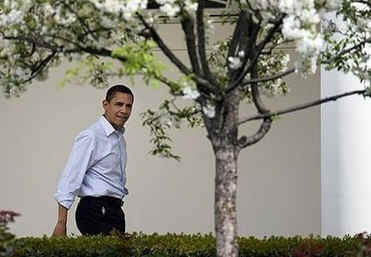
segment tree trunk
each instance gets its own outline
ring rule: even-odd
[[[238,132],[239,110],[240,96],[236,93],[228,96],[224,101],[219,103],[216,107],[215,117],[212,119],[205,119],[205,123],[208,131],[208,138],[210,139],[215,155],[215,189],[214,216],[217,252],[217,257],[238,257],[239,249],[237,239],[238,234],[237,229],[237,217],[236,204],[238,171],[237,162],[240,150],[238,144]]]
[[[237,226],[236,197],[237,193],[237,164],[238,154],[235,148],[232,144],[222,146],[215,151],[216,163],[215,190],[215,228],[217,244],[217,257],[238,257]],[[223,144],[227,144],[225,141]]]

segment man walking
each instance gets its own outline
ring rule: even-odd
[[[58,184],[57,191],[54,196],[58,203],[58,216],[57,223],[53,232],[53,236],[65,236],[67,232],[66,228],[68,211],[72,205],[76,196],[81,198],[76,210],[76,223],[78,228],[83,235],[110,234],[112,231],[125,232],[125,217],[122,208],[122,200],[128,192],[126,188],[126,173],[125,169],[127,160],[126,147],[126,143],[123,135],[125,130],[124,126],[131,114],[134,98],[132,91],[124,85],[115,85],[108,89],[105,100],[103,101],[104,115],[88,128],[80,133],[76,138],[70,155],[65,168]]]

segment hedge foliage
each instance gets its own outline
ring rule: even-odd
[[[12,241],[13,251],[12,256],[23,257],[128,257],[216,257],[215,238],[211,235],[205,235],[197,234],[193,235],[179,234],[171,234],[161,235],[155,234],[149,235],[138,233],[123,236],[93,236],[89,237],[83,236],[78,237],[50,238],[45,237],[39,238],[20,238]],[[363,236],[338,238],[334,237],[321,238],[319,237],[293,237],[289,238],[279,237],[274,237],[259,239],[253,237],[247,238],[239,238],[240,252],[240,257],[358,257],[371,256],[371,238],[367,236]]]

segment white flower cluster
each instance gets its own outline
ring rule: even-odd
[[[90,0],[97,8],[111,13],[122,13],[123,17],[127,20],[131,20],[136,12],[147,9],[148,0],[108,0],[104,1],[96,0]],[[169,17],[174,17],[180,12],[182,7],[188,12],[193,12],[197,10],[198,4],[192,0],[186,0],[181,3],[176,0],[155,0],[160,5],[160,9],[163,13]]]
[[[253,9],[259,10],[260,13],[266,23],[269,23],[269,20],[274,20],[277,16],[277,14],[285,14],[285,17],[283,21],[282,33],[285,39],[296,41],[296,49],[299,54],[299,59],[297,63],[297,67],[298,71],[305,73],[310,71],[315,73],[316,69],[316,63],[323,45],[323,40],[318,30],[321,19],[321,14],[325,11],[335,10],[341,6],[341,0],[280,0],[276,1],[268,0],[251,0],[249,2]],[[320,9],[316,9],[316,4],[322,8]],[[245,1],[241,1],[242,5]]]
[[[24,13],[18,10],[14,10],[14,9],[7,14],[1,15],[0,20],[0,25],[3,26],[7,26],[19,23],[23,20]]]
[[[193,0],[185,0],[184,3],[184,9],[189,12],[191,12],[189,13],[197,11],[198,5],[198,3],[196,2],[191,1]]]
[[[178,4],[177,4],[175,0],[158,0],[156,1],[159,5],[160,3],[160,10],[166,14],[166,15],[170,17],[174,17],[180,10],[180,8]]]
[[[185,99],[190,99],[194,100],[197,99],[200,95],[199,91],[196,89],[186,84],[185,84],[183,89],[182,90],[183,95],[182,98]],[[208,103],[206,105],[202,105],[196,104],[197,108],[199,108],[207,117],[212,118],[215,116],[215,108],[212,104]]]
[[[202,107],[202,111],[208,118],[212,118],[215,117],[215,107],[213,105],[209,104],[207,105]]]
[[[348,6],[350,15],[344,14],[335,16],[331,14],[325,16],[328,20],[324,27],[324,30],[327,36],[330,36],[330,40],[326,43],[324,52],[328,58],[334,57],[345,50],[350,49],[356,45],[360,45],[359,49],[361,54],[357,55],[352,54],[352,51],[348,54],[343,55],[341,64],[337,67],[346,73],[350,72],[357,77],[367,86],[371,86],[371,43],[360,44],[360,42],[371,38],[371,21],[370,17],[371,11],[371,6],[367,4],[367,1],[353,2]]]
[[[0,26],[8,26],[21,23],[22,22],[25,15],[31,5],[31,0],[27,0],[21,1],[20,2],[16,1],[5,0],[2,5],[0,9]],[[4,11],[6,10],[10,10],[8,12]]]
[[[62,8],[58,7],[56,12],[54,16],[55,21],[59,24],[66,26],[68,26],[75,22],[77,20],[75,15],[74,14],[69,12],[63,15],[62,14]]]
[[[186,0],[184,1],[182,6],[175,0],[156,0],[156,1],[160,6],[160,10],[164,13],[169,17],[173,17],[177,15],[181,10],[181,7],[185,8],[183,9],[190,13],[194,12],[197,10],[198,6],[197,2],[195,2],[191,0]]]
[[[264,77],[270,76],[273,74],[278,74],[287,71],[290,59],[290,55],[281,51],[282,52],[277,52],[259,59],[258,68],[259,72],[259,76]],[[285,95],[289,90],[287,87],[285,82],[280,78],[264,82],[262,87],[262,92],[265,96],[269,97],[273,97],[279,95]],[[249,90],[250,94],[252,92]]]
[[[280,0],[278,7],[282,13],[288,15],[284,18],[282,32],[283,36],[287,39],[296,41],[296,49],[299,54],[299,59],[296,64],[297,70],[305,73],[309,71],[313,73],[316,71],[317,65],[317,60],[323,45],[323,41],[322,37],[317,30],[317,27],[320,22],[320,18],[319,11],[315,9],[315,4],[314,0],[305,0],[301,1],[287,0]],[[335,6],[334,1],[330,1],[331,6]]]
[[[190,87],[191,86],[187,86],[185,87],[184,87],[182,91],[183,93],[183,98],[186,99],[193,99],[193,100],[198,98],[200,95],[201,94],[197,91],[198,90]]]
[[[234,70],[239,69],[242,65],[243,60],[245,56],[245,55],[244,51],[240,51],[236,57],[232,56],[229,56],[228,59],[228,65],[230,69]]]
[[[128,0],[124,1],[120,0],[108,0],[101,2],[103,1],[97,0],[90,0],[97,8],[111,13],[122,13],[124,18],[127,20],[131,20],[136,12],[146,9],[148,4],[148,0]]]

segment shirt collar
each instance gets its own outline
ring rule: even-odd
[[[116,130],[114,128],[103,115],[102,115],[100,119],[99,120],[106,134],[106,136],[108,136],[115,132],[116,131],[121,134],[124,134],[125,130],[124,126],[122,129]]]

